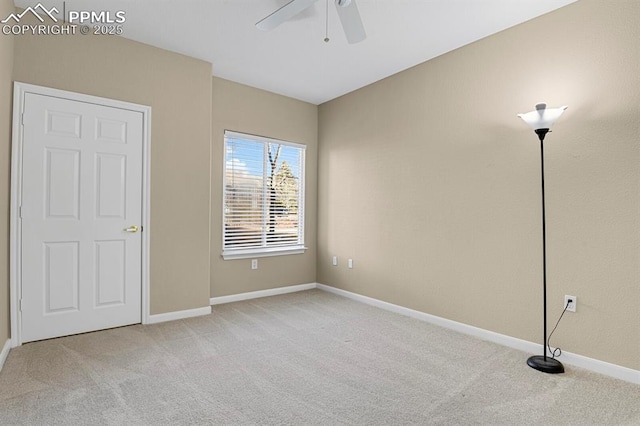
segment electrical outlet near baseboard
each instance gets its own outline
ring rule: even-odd
[[[566,310],[572,312],[576,312],[577,298],[574,296],[569,295],[565,295],[563,309],[566,305]]]

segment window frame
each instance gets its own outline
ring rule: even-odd
[[[308,249],[305,245],[305,229],[304,225],[305,217],[306,171],[306,145],[267,137],[229,130],[225,130],[223,137],[223,173],[222,196],[222,248],[221,257],[225,260],[229,260],[287,255],[302,254]],[[226,206],[227,184],[227,139],[237,139],[262,143],[264,148],[262,161],[266,164],[269,160],[266,156],[268,143],[276,144],[300,149],[300,184],[298,198],[298,245],[266,246],[266,228],[262,228],[262,246],[253,248],[231,249],[225,247],[226,237]],[[266,176],[266,171],[263,175],[262,191],[267,191]],[[263,207],[263,215],[267,214],[266,207]]]

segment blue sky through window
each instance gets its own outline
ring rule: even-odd
[[[263,142],[258,142],[239,139],[233,139],[227,140],[226,165],[227,169],[231,169],[236,173],[262,177],[264,164],[263,160],[264,146]],[[300,149],[286,145],[282,145],[278,162],[278,169],[285,160],[287,162],[294,176],[299,177],[300,171]],[[274,143],[273,146],[278,147]]]

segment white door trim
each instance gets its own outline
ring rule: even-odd
[[[25,94],[30,93],[140,112],[143,117],[143,144],[142,211],[142,270],[141,319],[143,324],[149,323],[150,313],[150,271],[149,267],[150,241],[150,175],[151,107],[115,100],[39,86],[14,81],[12,149],[11,170],[10,240],[10,293],[11,347],[22,345],[20,308],[21,292],[21,229],[20,212],[22,185],[22,158],[23,138],[22,115],[23,117]]]

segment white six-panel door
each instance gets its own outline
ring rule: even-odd
[[[30,93],[26,93],[24,98],[21,207],[22,233],[21,272],[22,294],[21,308],[22,342],[31,341],[141,322],[141,253],[143,116],[140,112]]]

